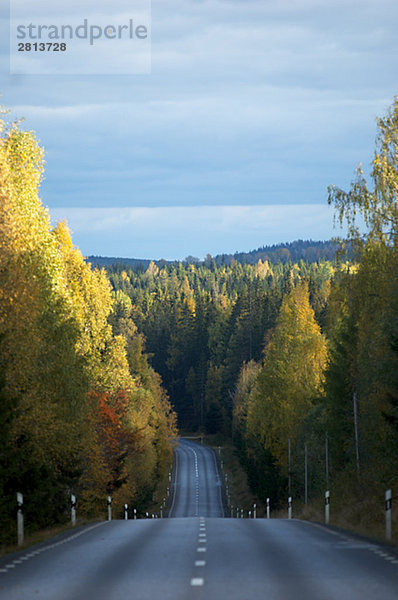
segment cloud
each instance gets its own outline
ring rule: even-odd
[[[181,259],[188,255],[205,256],[208,252],[212,254],[233,252],[253,249],[263,245],[298,239],[327,239],[340,233],[333,229],[333,210],[327,205],[296,205],[248,206],[132,207],[112,208],[60,208],[51,211],[53,221],[66,219],[73,233],[74,242],[88,255],[97,254],[128,257]]]

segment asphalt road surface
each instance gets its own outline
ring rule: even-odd
[[[398,600],[398,555],[396,551],[320,525],[294,520],[238,519],[222,518],[224,509],[219,474],[213,452],[191,442],[183,442],[177,451],[168,519],[154,519],[104,522],[68,532],[48,542],[0,559],[0,600],[185,600],[189,599],[214,600]]]
[[[166,515],[170,517],[225,517],[226,509],[221,476],[215,452],[211,449],[183,438],[175,451],[173,477],[170,490],[171,494],[170,507]]]

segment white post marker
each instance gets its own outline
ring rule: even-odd
[[[107,507],[108,505],[108,521],[111,521],[112,519],[112,500],[111,496],[108,496]]]
[[[392,538],[392,493],[391,489],[390,489],[385,492],[385,509],[386,531],[386,540],[390,541]]]
[[[125,504],[124,507],[124,520],[128,520],[128,504]]]
[[[254,504],[253,511],[253,518],[256,519],[256,504]]]
[[[292,517],[292,498],[293,497],[289,496],[288,501],[288,519],[291,519]]]
[[[76,496],[73,494],[71,494],[71,522],[74,527],[76,523]]]
[[[357,475],[359,475],[360,471],[360,466],[359,445],[358,422],[358,416],[357,397],[356,392],[354,392],[353,397],[353,401],[354,423],[355,441],[356,457]]]
[[[266,503],[267,501],[267,519],[271,518],[270,517],[270,498],[267,498]]]
[[[236,511],[236,518],[239,518],[239,509],[237,506]]]
[[[305,502],[306,506],[308,502],[308,451],[307,444],[305,444]]]
[[[328,433],[326,430],[325,437],[325,467],[326,485],[330,484],[329,483],[329,448]]]
[[[244,511],[245,510],[241,509],[241,518],[244,518]]]
[[[326,491],[325,494],[325,524],[329,524],[330,514],[330,491]]]
[[[23,505],[23,494],[18,492],[17,495],[17,528],[18,546],[22,546],[24,542],[24,528]]]
[[[138,519],[137,518],[137,509],[134,509],[134,520]]]

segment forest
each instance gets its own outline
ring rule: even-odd
[[[270,496],[274,506],[282,506],[289,491],[294,497],[303,497],[303,454],[308,451],[310,462],[310,496],[317,497],[326,487],[346,491],[352,487],[375,496],[397,484],[398,422],[398,206],[398,99],[379,122],[370,185],[359,167],[348,192],[329,186],[329,202],[348,231],[344,241],[327,243],[307,242],[260,249],[245,254],[169,263],[117,264],[98,269],[85,260],[73,243],[66,223],[51,226],[50,218],[38,195],[43,173],[43,151],[33,133],[1,121],[0,156],[0,476],[2,539],[13,535],[16,491],[23,492],[27,499],[26,520],[38,528],[67,519],[71,492],[77,495],[80,514],[103,518],[109,493],[120,510],[125,502],[143,510],[160,478],[170,467],[178,420],[180,430],[218,434],[233,440],[254,493],[263,501]],[[366,226],[366,232],[357,226],[358,216]]]

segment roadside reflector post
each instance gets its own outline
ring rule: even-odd
[[[138,509],[134,508],[134,520],[138,519],[137,518],[137,510]]]
[[[253,518],[256,519],[256,504],[254,504],[253,511]]]
[[[23,505],[23,494],[18,492],[17,495],[17,532],[18,546],[22,546],[24,542],[24,528]]]
[[[160,508],[160,518],[163,519],[163,504]]]
[[[239,518],[239,509],[237,506],[236,511],[236,518]]]
[[[330,514],[330,493],[331,492],[327,491],[325,493],[325,524],[329,524]]]
[[[266,512],[267,510],[266,514],[268,520],[270,517],[270,498],[267,498],[266,503],[267,503]]]
[[[392,538],[392,493],[391,489],[390,489],[385,492],[385,510],[386,532],[386,540],[390,541]]]
[[[74,527],[76,523],[76,496],[73,494],[71,494],[71,522]]]
[[[289,496],[291,493],[291,440],[292,439],[288,438],[288,490]]]
[[[108,521],[111,521],[112,519],[112,500],[111,496],[108,496],[107,507],[108,505]]]
[[[288,501],[288,519],[291,519],[292,517],[292,498],[293,497],[289,496]]]
[[[241,518],[244,518],[244,509],[241,509]]]
[[[306,443],[305,448],[305,503],[307,506],[308,502],[308,448]]]
[[[124,520],[128,520],[128,504],[125,504],[124,507]]]

